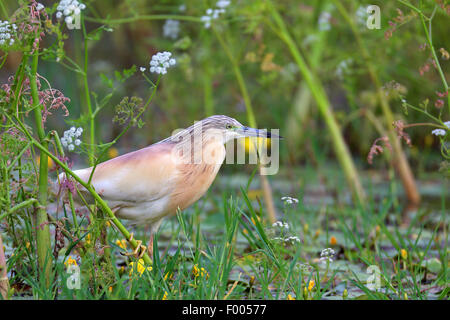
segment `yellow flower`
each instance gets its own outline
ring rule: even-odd
[[[127,241],[124,239],[120,240],[118,240],[116,241],[116,245],[117,245],[121,248],[125,250],[127,249]]]
[[[73,256],[69,256],[67,260],[64,263],[66,267],[70,266],[72,265],[77,266],[77,261],[73,258],[71,257]]]
[[[91,234],[89,233],[86,237],[86,244],[89,245],[91,244]]]
[[[249,282],[250,286],[254,286],[253,285],[255,281],[255,276],[251,276]]]
[[[307,233],[309,232],[309,225],[308,224],[304,224],[304,232]]]
[[[141,276],[143,274],[145,270],[152,271],[152,267],[145,267],[145,263],[143,259],[139,259],[137,265],[136,263],[136,267],[134,267],[135,263],[133,262],[130,263],[131,269],[129,275],[131,277],[135,269]]]
[[[200,268],[199,269],[197,264],[193,266],[192,273],[194,276],[196,278],[200,276],[201,277],[205,277],[207,280],[209,276],[209,274],[206,269],[202,267]]]
[[[254,225],[256,225],[256,223],[253,217],[252,216],[251,220]],[[261,222],[261,219],[258,215],[257,218],[258,222]]]
[[[173,279],[173,273],[171,272],[167,272],[164,277],[165,282],[167,279]]]
[[[167,300],[168,298],[168,294],[166,290],[162,299],[163,300]]]
[[[378,224],[375,228],[376,235],[378,236],[380,233],[381,228],[380,227]]]
[[[321,232],[321,230],[319,229],[317,229],[314,235],[314,239],[318,238]]]
[[[26,248],[29,249],[30,247],[30,242],[27,241],[26,244]]]
[[[109,158],[112,158],[110,159],[117,157],[119,154],[118,149],[113,147],[108,150],[108,154]]]
[[[405,260],[407,259],[408,255],[407,251],[405,249],[401,249],[400,254],[401,252],[401,257]]]
[[[312,291],[313,287],[314,289],[315,283],[312,279],[309,283],[308,287],[308,291]]]
[[[111,286],[109,286],[108,291],[111,292],[113,291],[113,287]]]
[[[330,241],[330,245],[336,245],[337,244],[337,240],[335,236],[331,236]]]
[[[297,299],[290,294],[288,294],[287,299],[288,300],[295,300]]]
[[[346,289],[344,289],[343,294],[343,299],[346,299],[348,296],[348,290]]]
[[[105,223],[108,228],[111,227],[111,223],[109,221],[105,221],[107,222]]]

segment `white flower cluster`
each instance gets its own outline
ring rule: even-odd
[[[57,10],[56,17],[59,19],[65,16],[64,20],[68,24],[72,24],[74,20],[75,17],[80,15],[82,10],[86,9],[86,5],[76,0],[61,0],[58,6],[57,5]]]
[[[172,58],[171,57],[172,53],[165,51],[167,52],[158,52],[157,54],[153,55],[151,60],[150,63],[150,72],[160,74],[166,74],[167,72],[167,68],[176,64],[176,60]]]
[[[217,0],[216,6],[219,8],[224,9],[230,5],[231,1],[229,0],[219,0],[218,2]]]
[[[201,21],[204,23],[204,27],[209,29],[211,25],[211,21],[216,19],[218,18],[220,14],[225,13],[225,8],[229,6],[231,2],[232,1],[226,0],[220,0],[216,2],[216,7],[218,7],[214,9],[208,8],[206,11],[206,15],[205,15],[201,17]]]
[[[298,263],[300,264],[296,264],[295,267],[299,270],[303,272],[310,272],[314,269],[313,268],[309,263]]]
[[[291,236],[287,237],[274,237],[273,240],[277,241],[294,243],[296,242],[298,243],[302,242],[300,240],[297,236]]]
[[[342,60],[338,65],[336,69],[336,75],[339,79],[343,79],[345,75],[346,75],[349,73],[351,65],[352,65],[353,61],[351,58],[350,59]]]
[[[276,221],[276,222],[272,224],[272,227],[276,228],[277,227],[281,229],[289,230],[289,226],[288,223],[287,223],[280,221]]]
[[[436,136],[444,136],[446,135],[446,131],[443,129],[436,129],[432,131],[432,134]]]
[[[71,127],[69,130],[65,131],[63,136],[61,139],[61,144],[70,151],[73,151],[75,148],[75,146],[79,146],[81,144],[81,140],[79,138],[84,130],[80,127],[79,128]]]
[[[318,29],[321,31],[326,31],[331,29],[331,25],[330,22],[332,15],[328,12],[325,11],[321,13],[318,19]]]
[[[442,129],[436,129],[432,131],[432,134],[438,136],[445,136],[446,134],[446,130]],[[448,128],[450,129],[450,121],[446,121],[448,122],[444,122],[444,125]]]
[[[286,204],[296,204],[300,201],[296,198],[291,197],[287,196],[285,196],[280,199]]]
[[[39,11],[43,10],[45,8],[43,4],[39,3],[37,3],[36,10]]]
[[[174,40],[178,38],[178,36],[180,29],[179,24],[180,26],[180,22],[176,20],[169,19],[167,20],[166,20],[164,25],[163,26],[163,36]]]
[[[327,262],[331,262],[333,261],[332,257],[335,255],[335,251],[331,248],[328,248],[321,251],[321,256],[320,261],[324,262],[329,261]]]
[[[17,25],[13,23],[14,24],[11,24],[7,21],[1,21],[0,19],[0,45],[7,45],[11,46],[13,45],[15,41],[14,39],[14,35],[17,29]]]
[[[367,21],[368,15],[366,6],[361,6],[356,10],[355,14],[356,18],[356,22],[360,25],[365,26]]]

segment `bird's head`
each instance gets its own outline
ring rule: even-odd
[[[281,137],[270,132],[266,130],[253,128],[245,126],[235,119],[224,115],[214,115],[200,121],[199,124],[201,124],[203,134],[210,135],[210,134],[223,136],[223,142],[225,143],[233,139],[243,138],[248,137],[253,137],[272,138],[281,139]]]

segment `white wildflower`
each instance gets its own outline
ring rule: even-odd
[[[59,20],[60,19],[64,16],[64,21],[69,25],[73,23],[80,15],[82,10],[86,9],[86,5],[77,0],[61,0],[58,5],[57,8],[56,16]]]
[[[291,197],[287,196],[285,196],[280,199],[286,204],[296,204],[300,201],[296,198]]]
[[[231,2],[230,0],[219,0],[218,2],[217,0],[216,6],[219,8],[223,9],[229,6]]]
[[[146,68],[144,67],[140,67],[140,71],[143,72],[147,71],[146,70]]]
[[[298,242],[299,244],[300,240],[297,236],[292,236],[285,238],[285,242],[293,242],[291,243]]]
[[[212,9],[210,8],[206,10],[206,15],[205,15],[201,17],[201,21],[204,23],[204,27],[208,29],[211,25],[211,21],[216,19],[220,16],[219,15],[225,12],[225,9],[220,8],[218,9]]]
[[[79,138],[84,130],[80,126],[79,128],[73,127],[69,128],[71,129],[65,131],[62,138],[61,137],[61,142],[62,146],[66,148],[70,151],[72,151],[76,148],[74,147],[77,146],[81,145],[81,141]]]
[[[350,67],[353,62],[354,61],[350,58],[351,59],[342,60],[338,65],[336,68],[336,75],[339,79],[343,79],[345,75],[347,75],[349,72]]]
[[[178,9],[179,9],[180,12],[184,12],[186,9],[186,5],[185,4],[181,4]]]
[[[163,36],[174,40],[178,38],[178,36],[180,29],[179,24],[180,26],[180,22],[176,20],[168,19],[165,23],[163,27]]]
[[[446,135],[446,131],[443,129],[436,129],[432,131],[432,134],[438,136],[444,136]]]
[[[15,43],[16,32],[17,28],[16,24],[12,23],[12,24],[7,21],[4,21],[0,20],[0,45],[11,46]]]
[[[276,221],[276,222],[272,224],[272,227],[276,228],[277,227],[281,229],[283,229],[288,230],[289,228],[289,227],[288,223],[287,223],[280,221]]]
[[[36,7],[36,10],[39,11],[43,10],[45,8],[43,4],[39,3],[38,3]]]
[[[366,26],[367,18],[368,18],[367,7],[365,6],[361,6],[356,10],[355,15],[357,24],[361,25],[362,26]]]
[[[444,125],[448,128],[450,129],[450,121],[446,121],[445,123],[444,121]]]
[[[318,19],[318,27],[320,31],[326,31],[331,29],[331,25],[330,22],[332,15],[328,12],[325,11],[321,13]]]
[[[167,68],[168,68],[175,65],[176,64],[176,60],[172,58],[171,57],[172,53],[165,51],[167,52],[158,52],[157,54],[153,55],[151,60],[150,63],[150,72],[160,74],[166,74],[167,72]]]
[[[335,255],[335,251],[331,248],[327,248],[327,249],[322,250],[320,256],[321,256],[320,261],[325,262],[331,262],[334,260],[331,258]]]

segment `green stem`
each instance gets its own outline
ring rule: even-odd
[[[440,63],[433,45],[432,37],[431,33],[432,19],[433,17],[429,18],[418,8],[406,1],[402,0],[396,0],[406,6],[412,10],[419,14],[424,31],[427,41],[429,47],[433,57],[437,69],[443,84],[446,92],[448,93],[449,89],[448,83],[446,79],[445,75],[441,67]],[[449,111],[450,113],[450,94],[448,94],[447,99]],[[427,20],[429,24],[429,28],[427,28],[426,21]]]
[[[31,205],[38,204],[38,202],[36,199],[32,198],[29,199],[18,204],[13,207],[8,211],[0,215],[0,221],[8,216],[13,213],[17,211],[27,207]]]
[[[50,233],[46,209],[48,193],[48,157],[43,151],[40,154],[39,176],[38,185],[38,199],[39,204],[36,217],[36,235],[38,262],[47,287],[50,287],[50,280],[52,264],[51,246]],[[30,81],[30,86],[31,94],[34,106],[35,123],[39,139],[40,144],[44,149],[48,149],[48,144],[43,126],[41,110],[42,106],[39,104],[39,100],[37,84],[38,51],[37,48],[32,57]]]
[[[90,128],[89,129],[89,141],[90,145],[89,160],[89,164],[92,166],[94,163],[96,149],[95,146],[95,118],[93,114],[90,94],[88,80],[88,39],[83,16],[81,19],[83,36],[84,40],[84,73],[82,74],[84,86],[85,96],[87,106],[87,110]]]
[[[110,19],[101,19],[89,17],[84,18],[88,21],[109,25],[115,24],[119,24],[136,22],[144,20],[165,20],[169,19],[194,22],[203,23],[199,17],[188,16],[180,15],[136,15],[138,16],[124,18]]]

